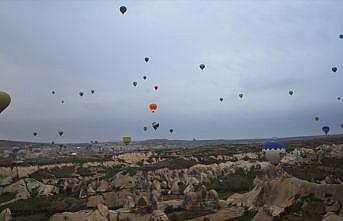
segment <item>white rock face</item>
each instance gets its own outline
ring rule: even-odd
[[[12,220],[12,216],[11,212],[9,208],[8,208],[4,209],[4,210],[0,212],[0,221],[10,221]]]

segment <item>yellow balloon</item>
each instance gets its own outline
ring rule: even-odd
[[[131,137],[129,136],[124,136],[123,135],[122,140],[125,145],[129,145],[127,144],[131,143]]]
[[[8,107],[11,101],[11,99],[10,95],[5,92],[1,92],[0,90],[0,113]]]

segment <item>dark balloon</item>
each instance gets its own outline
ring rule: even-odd
[[[147,131],[147,127],[146,126],[143,128],[145,130],[143,131]]]
[[[322,130],[325,134],[326,136],[330,130],[330,127],[326,126],[325,126],[321,128],[323,129]]]
[[[39,134],[36,132],[34,132],[33,135],[36,136]]]
[[[289,90],[289,94],[291,97],[294,93],[294,91],[293,90]]]
[[[339,37],[341,39],[343,39],[343,34],[340,34]]]
[[[341,97],[337,97],[337,100],[341,100]]]
[[[332,71],[335,72],[338,70],[337,67],[332,67]]]
[[[55,94],[55,91],[52,91],[52,94]]]
[[[175,130],[171,129],[169,131],[170,133],[174,133],[172,132]]]
[[[62,131],[60,131],[58,132],[59,136],[62,136],[64,132]]]
[[[223,97],[221,97],[218,99],[222,102],[223,101]]]
[[[315,120],[318,121],[319,121],[319,117],[315,117]]]
[[[82,96],[85,94],[82,92],[80,92],[79,95]]]
[[[135,86],[137,86],[137,82],[133,82],[133,86],[137,87]]]
[[[205,65],[204,64],[200,64],[199,66],[202,71],[205,67]]]
[[[145,57],[145,59],[144,59],[146,63],[149,62],[150,57],[149,59],[149,57]]]
[[[120,12],[123,14],[125,14],[127,10],[128,9],[124,6],[121,6],[120,8]]]
[[[146,80],[148,78],[145,76],[143,76],[143,79]]]
[[[64,101],[62,99],[61,103],[64,104]]]
[[[242,100],[244,95],[243,93],[240,93],[239,96]]]
[[[5,92],[0,91],[0,113],[6,109],[10,104],[11,102],[11,98],[9,94]]]
[[[96,92],[93,90],[91,90],[91,93],[94,94]]]
[[[153,122],[152,125],[153,129],[156,130],[158,129],[159,125],[159,123],[157,122]]]
[[[158,90],[158,86],[154,86],[154,89],[157,90]]]

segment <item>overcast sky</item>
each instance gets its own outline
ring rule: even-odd
[[[97,140],[101,141],[116,140],[125,135],[131,135],[136,140],[156,138],[181,139],[224,139],[320,135],[322,126],[327,125],[331,127],[330,133],[342,133],[343,113],[343,100],[338,101],[336,97],[343,96],[343,41],[337,37],[343,32],[343,0],[303,1],[237,1],[208,1],[202,0],[166,1],[38,1],[11,1],[1,0],[0,5],[0,90],[12,94],[12,104],[0,116],[0,139],[40,141],[71,142]],[[148,108],[149,103],[158,103],[158,113],[151,113]],[[160,121],[160,127],[156,132],[150,127],[153,121]],[[127,6],[127,13],[123,16],[118,9],[123,4]],[[242,101],[237,95],[242,91],[246,96]],[[199,67],[202,62],[207,66],[202,72]],[[338,67],[336,74],[331,71],[332,65]],[[294,95],[289,97],[288,90],[294,88]],[[145,56],[151,57],[149,64],[144,61]],[[154,84],[159,86],[158,92],[153,91]],[[63,137],[58,136],[59,129],[64,131]],[[33,131],[39,132],[37,138],[32,135]],[[79,91],[86,93],[83,97],[78,96]],[[139,82],[137,87],[132,86],[133,81]],[[174,133],[170,135],[169,128],[174,128]],[[149,128],[146,133],[143,129],[144,125]],[[89,91],[93,89],[97,92],[92,95]],[[313,119],[317,116],[321,119],[317,122]],[[143,81],[143,75],[147,76],[147,80]],[[56,91],[55,95],[50,94],[52,90]],[[225,100],[220,104],[219,97]]]

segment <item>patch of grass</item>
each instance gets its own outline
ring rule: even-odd
[[[225,220],[228,221],[251,221],[256,214],[256,212],[247,211],[246,210],[242,216],[231,219]]]
[[[216,190],[218,194],[220,199],[225,199],[234,193],[242,193],[250,191],[253,185],[253,180],[255,179],[256,175],[255,171],[253,170],[250,171],[246,173],[243,171],[238,170],[236,173],[229,176],[227,176],[216,179],[211,180],[211,183],[210,183],[206,185],[208,189],[212,189]]]
[[[8,192],[6,192],[0,195],[0,203],[6,202],[15,198],[16,194],[17,193]]]
[[[169,214],[169,216],[168,217],[170,221],[181,221],[190,220],[199,217],[207,215],[214,213],[214,211],[183,211],[185,212],[180,212]]]
[[[50,173],[49,173],[47,169],[43,169],[45,170],[39,170],[31,174],[30,177],[39,181],[42,181],[44,179],[51,179],[55,177]]]
[[[195,162],[181,158],[179,158],[175,159],[165,160],[155,164],[147,165],[141,168],[145,171],[149,171],[156,170],[164,168],[167,168],[171,170],[182,169],[190,168],[191,167],[196,164]]]
[[[94,174],[91,169],[84,167],[78,167],[77,169],[77,173],[81,175],[79,176],[90,176],[94,175]]]
[[[325,168],[315,164],[307,165],[296,166],[294,165],[289,165],[283,164],[282,166],[285,171],[295,177],[312,182],[315,181],[317,181],[325,179],[325,177],[331,175],[331,172],[329,168]]]
[[[58,168],[58,167],[50,169],[49,172],[57,178],[60,178],[73,177],[72,175],[75,171],[74,172],[74,167],[70,167],[72,166],[68,167],[64,167]]]
[[[2,208],[0,210],[7,208],[11,210],[13,216],[16,217],[28,216],[42,214],[49,216],[56,213],[67,211],[75,212],[86,208],[86,199],[79,199],[62,195],[57,196],[45,197],[39,197],[31,198],[24,200],[19,200],[13,203],[6,205]]]

